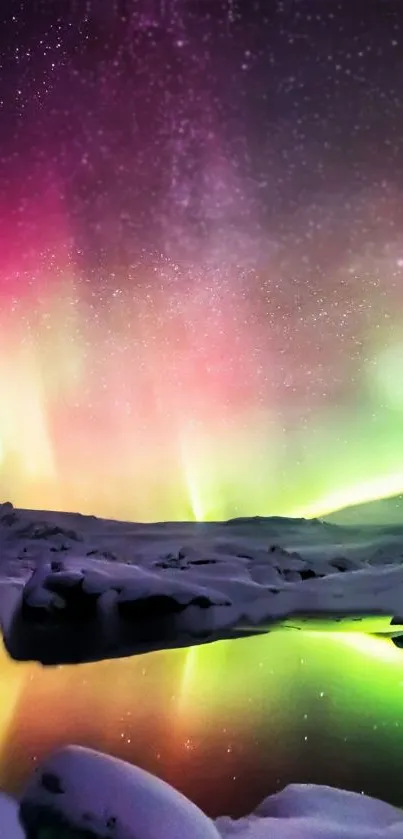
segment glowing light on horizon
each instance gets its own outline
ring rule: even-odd
[[[0,473],[4,495],[19,506],[57,509],[139,520],[188,519],[190,509],[196,521],[220,520],[236,515],[284,515],[312,517],[324,515],[354,504],[389,497],[403,492],[403,469],[352,483],[348,464],[338,463],[334,481],[339,484],[346,469],[345,487],[329,492],[322,488],[315,501],[315,483],[300,465],[294,481],[294,465],[273,414],[266,433],[264,412],[253,409],[254,394],[252,386],[250,410],[235,400],[228,414],[228,388],[233,386],[226,372],[223,391],[212,392],[207,378],[196,379],[194,351],[184,344],[181,350],[182,385],[177,380],[178,342],[172,344],[172,359],[162,348],[168,333],[161,333],[161,354],[158,342],[148,346],[144,323],[153,331],[160,319],[158,298],[138,308],[138,302],[115,299],[103,322],[115,335],[109,356],[99,368],[98,358],[107,349],[101,319],[90,326],[83,315],[83,303],[72,279],[53,285],[46,301],[36,305],[30,297],[20,303],[15,313],[4,311],[0,317],[4,324],[0,356]],[[191,424],[180,408],[181,400],[189,401],[195,421]],[[330,457],[332,435],[329,431],[329,446],[320,445],[322,459]],[[144,403],[143,395],[151,383],[155,399]],[[286,463],[290,474],[286,484],[278,478]],[[106,483],[102,478],[105,469],[109,475]],[[332,480],[329,472],[325,484]]]
[[[323,497],[314,503],[293,511],[291,515],[298,517],[303,516],[310,518],[327,515],[341,510],[348,507],[362,504],[366,502],[377,501],[393,497],[403,493],[403,471],[395,475],[381,476],[332,493]]]
[[[106,342],[96,323],[90,329],[79,315],[80,299],[56,294],[47,302],[51,315],[38,325],[35,309],[23,317],[31,338],[27,344],[17,315],[7,335],[7,345],[0,358],[0,470],[3,494],[19,506],[61,509],[145,520],[188,519],[190,509],[196,521],[218,520],[236,515],[261,515],[322,516],[351,505],[384,498],[403,492],[403,471],[352,482],[348,472],[344,487],[333,491],[322,490],[315,501],[308,498],[316,493],[309,474],[299,468],[298,480],[293,480],[294,465],[285,448],[282,457],[290,472],[287,486],[278,480],[283,442],[279,436],[276,462],[268,452],[262,432],[263,422],[250,410],[249,434],[254,443],[249,452],[245,432],[248,411],[233,403],[231,423],[227,423],[226,393],[211,395],[208,384],[194,380],[186,396],[191,400],[197,417],[199,399],[206,401],[189,442],[189,427],[178,410],[165,420],[165,409],[184,398],[171,376],[169,357],[166,375],[159,376],[156,349],[144,356],[145,344],[137,345],[135,335],[129,336],[127,319],[116,333],[116,344],[102,370],[97,372],[97,357]],[[151,379],[159,398],[139,415],[136,406]],[[187,378],[194,365],[185,347],[181,364]],[[121,316],[117,302],[110,314],[112,324]],[[325,464],[331,450],[331,434],[328,451],[321,451]],[[342,477],[339,470],[334,478],[338,484]],[[106,470],[108,477],[107,484],[101,478]],[[36,332],[28,325],[36,321]],[[276,433],[273,422],[269,434]],[[122,365],[121,354],[128,362]]]

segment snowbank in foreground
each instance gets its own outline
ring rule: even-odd
[[[288,622],[289,628],[303,628],[312,617],[328,618],[328,629],[342,629],[344,619],[350,619],[348,630],[403,635],[403,565],[402,556],[403,524],[384,527],[368,525],[346,526],[318,520],[275,518],[237,519],[228,522],[139,524],[100,520],[71,514],[28,512],[0,504],[0,621],[7,650],[15,659],[34,659],[46,664],[83,662],[132,655],[160,649],[187,646],[274,630]]]
[[[193,803],[165,782],[141,769],[114,758],[80,747],[67,747],[50,757],[34,775],[29,783],[21,802],[21,818],[34,836],[39,835],[39,825],[71,826],[80,831],[86,831],[98,837],[120,839],[212,839],[219,839],[219,835],[212,821]]]
[[[46,830],[54,827],[54,833],[45,833],[47,837],[63,835],[63,828],[74,829],[78,837],[106,839],[403,839],[403,813],[384,803],[361,795],[320,786],[292,785],[265,800],[250,817],[236,821],[223,817],[214,823],[186,798],[164,782],[136,767],[81,747],[70,746],[59,751],[36,770],[21,800],[21,818],[28,830],[30,839],[41,839]],[[20,839],[20,834],[11,830],[6,839]]]
[[[224,818],[217,820],[217,826],[224,839],[403,839],[403,814],[383,802],[361,795],[323,786],[303,785],[290,785],[278,794],[268,797],[250,817],[236,821]]]

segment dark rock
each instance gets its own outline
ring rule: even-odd
[[[37,522],[31,521],[18,531],[18,535],[23,538],[32,539],[49,539],[58,536],[62,536],[76,542],[83,540],[75,531],[65,529],[56,525],[52,525],[46,522]]]
[[[41,779],[41,783],[44,788],[49,792],[56,794],[63,794],[64,792],[59,778],[56,774],[48,772],[43,772]]]

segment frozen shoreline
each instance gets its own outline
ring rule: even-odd
[[[399,636],[403,631],[403,525],[334,524],[329,520],[315,520],[276,518],[237,519],[227,522],[138,524],[104,520],[70,514],[15,510],[9,503],[0,506],[0,546],[1,550],[0,619],[7,651],[16,660],[37,660],[44,664],[76,663],[141,654],[155,650],[190,646],[285,628],[296,629],[315,627]]]

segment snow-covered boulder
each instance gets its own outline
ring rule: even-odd
[[[22,797],[20,807],[21,819],[31,839],[40,839],[53,834],[44,831],[56,827],[55,836],[64,835],[64,829],[69,828],[86,837],[101,837],[105,839],[219,839],[219,835],[212,821],[194,804],[173,788],[161,780],[141,769],[109,756],[77,746],[70,746],[62,749],[45,761],[34,773]]]

